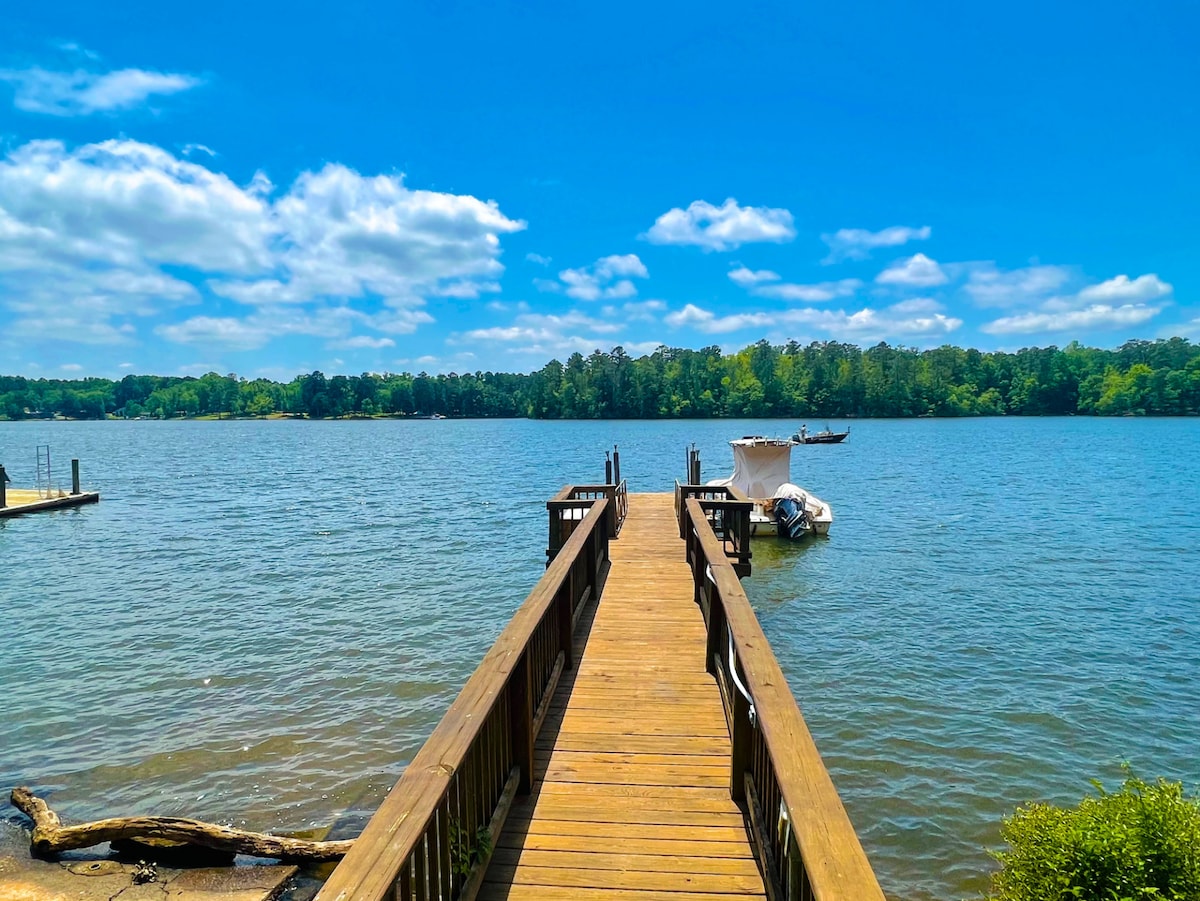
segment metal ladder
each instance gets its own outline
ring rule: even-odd
[[[53,491],[51,476],[50,445],[37,445],[36,450],[37,455],[36,486],[39,497],[44,498],[51,498]]]

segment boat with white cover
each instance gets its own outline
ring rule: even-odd
[[[754,502],[751,518],[751,536],[782,535],[796,540],[810,534],[827,535],[833,519],[832,509],[826,502],[791,482],[790,455],[795,442],[785,439],[747,436],[730,442],[734,456],[734,472],[729,478],[711,481],[708,485],[736,487]]]

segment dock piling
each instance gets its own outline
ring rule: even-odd
[[[10,480],[3,465],[0,465],[0,509],[7,507],[6,496],[6,487]]]
[[[80,476],[79,461],[76,457],[71,460],[72,474],[72,495],[77,495],[81,494],[80,483]]]
[[[614,448],[612,453],[613,467],[613,477],[612,484],[620,484],[621,480],[620,471],[620,458],[618,446],[614,444]]]

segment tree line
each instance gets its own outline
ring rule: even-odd
[[[1003,415],[1182,415],[1200,412],[1200,344],[1178,338],[1128,341],[1114,351],[1071,345],[990,353],[950,346],[921,350],[882,343],[866,349],[838,342],[774,345],[764,340],[728,355],[715,346],[695,350],[665,347],[633,359],[620,347],[552,361],[533,373],[364,373],[358,376],[305,374],[286,383],[211,373],[197,378],[129,374],[118,381],[96,378],[65,380],[0,376],[0,418],[11,420],[58,416],[83,419],[293,415],[314,418],[369,416],[531,417],[549,419],[762,417],[823,418]]]

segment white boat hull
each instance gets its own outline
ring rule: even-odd
[[[809,526],[805,531],[805,535],[811,534],[825,536],[829,534],[832,522],[832,511],[828,504],[805,491],[804,496],[805,507],[808,513]],[[766,514],[764,499],[753,499],[755,503],[750,519],[750,537],[764,537],[775,536],[779,534],[777,522],[774,517]]]

